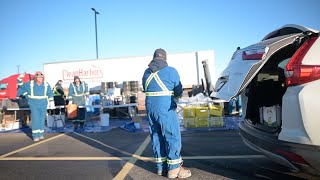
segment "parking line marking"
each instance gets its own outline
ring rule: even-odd
[[[70,161],[76,161],[74,160],[81,161],[95,161],[108,160],[112,161],[119,160],[130,160],[131,157],[6,157],[8,158],[4,158],[0,159],[0,161],[24,161],[22,160],[29,161]]]
[[[262,155],[232,155],[230,156],[185,156],[187,157],[182,156],[182,159],[188,160],[192,160],[197,159],[197,160],[206,159],[242,159],[251,158],[249,159],[258,158],[266,158],[266,156]]]
[[[124,160],[130,160],[133,158],[137,159],[135,160],[150,161],[154,161],[154,157],[144,157],[136,155],[132,155],[134,156],[126,157],[9,157],[1,158],[0,161],[16,161],[14,160],[21,161],[25,160],[30,161],[51,161],[49,160],[56,161],[66,161],[70,160],[75,161],[102,161],[100,160],[106,161],[111,160],[109,161]],[[231,156],[183,156],[182,159],[187,160],[192,160],[219,159],[252,159],[267,158],[266,156],[262,155],[235,155]]]
[[[0,160],[6,157],[11,155],[22,151],[36,146],[52,140],[60,137],[65,135],[66,134],[61,134],[56,136],[43,140],[38,142],[24,147],[10,152],[0,156]]]
[[[114,180],[121,180],[125,178],[129,172],[133,167],[135,163],[138,159],[136,158],[141,158],[141,155],[149,143],[151,139],[150,136],[147,136],[147,137],[144,141],[132,156],[129,161],[130,162],[127,162],[121,170],[113,179]]]
[[[84,135],[74,132],[74,134],[75,134],[84,138],[88,139],[97,143],[106,147],[117,151],[123,154],[130,156],[134,155],[133,154],[119,149],[113,147],[103,143],[99,141]]]

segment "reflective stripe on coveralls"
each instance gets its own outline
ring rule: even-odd
[[[167,158],[165,157],[161,158],[155,158],[155,162],[158,163],[166,162],[167,160]]]
[[[180,157],[179,159],[171,160],[167,160],[167,163],[170,164],[181,164],[182,163],[182,159]]]
[[[45,86],[44,91],[44,96],[34,96],[34,90],[33,89],[34,85],[34,81],[33,79],[30,83],[30,87],[31,95],[27,96],[30,98],[35,99],[44,99],[49,97],[47,95],[46,97],[47,90],[47,86],[48,86],[46,82],[44,82],[44,88]]]
[[[158,70],[157,72],[151,73],[147,80],[146,79],[145,90],[146,90],[149,85],[149,83],[150,83],[152,79],[156,79],[155,80],[162,90],[163,91],[153,92],[146,92],[146,96],[173,96],[174,94],[174,92],[173,91],[169,91],[162,81],[158,75]]]
[[[85,93],[85,84],[86,83],[82,82],[83,93],[78,95],[76,90],[76,86],[75,88],[74,83],[71,83],[73,87],[74,92],[73,96],[83,96]],[[72,98],[72,96],[67,97],[70,98]]]
[[[44,133],[44,130],[43,130],[37,129],[39,130],[32,130],[32,133]]]
[[[164,91],[161,91],[157,92],[146,92],[146,94],[145,92],[146,96],[173,96],[173,93],[175,92],[171,91],[166,91],[168,92]]]

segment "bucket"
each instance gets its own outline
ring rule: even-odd
[[[109,117],[110,117],[108,113],[104,113],[106,114],[100,114],[100,120],[101,126],[109,126]]]
[[[68,119],[73,119],[77,118],[77,112],[78,114],[77,110],[78,106],[77,104],[70,104],[68,105],[67,106],[67,115]]]

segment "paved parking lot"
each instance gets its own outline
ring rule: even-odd
[[[1,179],[75,179],[79,180],[84,179],[164,179],[166,178],[155,174],[155,165],[153,161],[150,139],[148,133],[142,132],[137,133],[129,132],[118,128],[102,133],[53,133],[45,134],[46,139],[35,144],[28,135],[23,133],[3,133],[0,137],[0,165]],[[185,131],[182,135],[182,154],[185,166],[191,169],[193,175],[190,179],[282,179],[286,178],[293,179],[316,179],[318,178],[302,173],[296,173],[290,172],[287,168],[272,162],[264,156],[248,148],[242,141],[237,130],[230,131]]]

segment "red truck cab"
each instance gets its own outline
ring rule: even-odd
[[[17,92],[18,88],[18,77],[22,74],[15,74],[10,76],[6,78],[5,78],[0,81],[0,102],[4,99],[16,99]],[[32,78],[33,80],[34,75],[33,75],[26,73],[25,73],[23,78],[22,76],[22,82],[24,83],[30,81]]]

